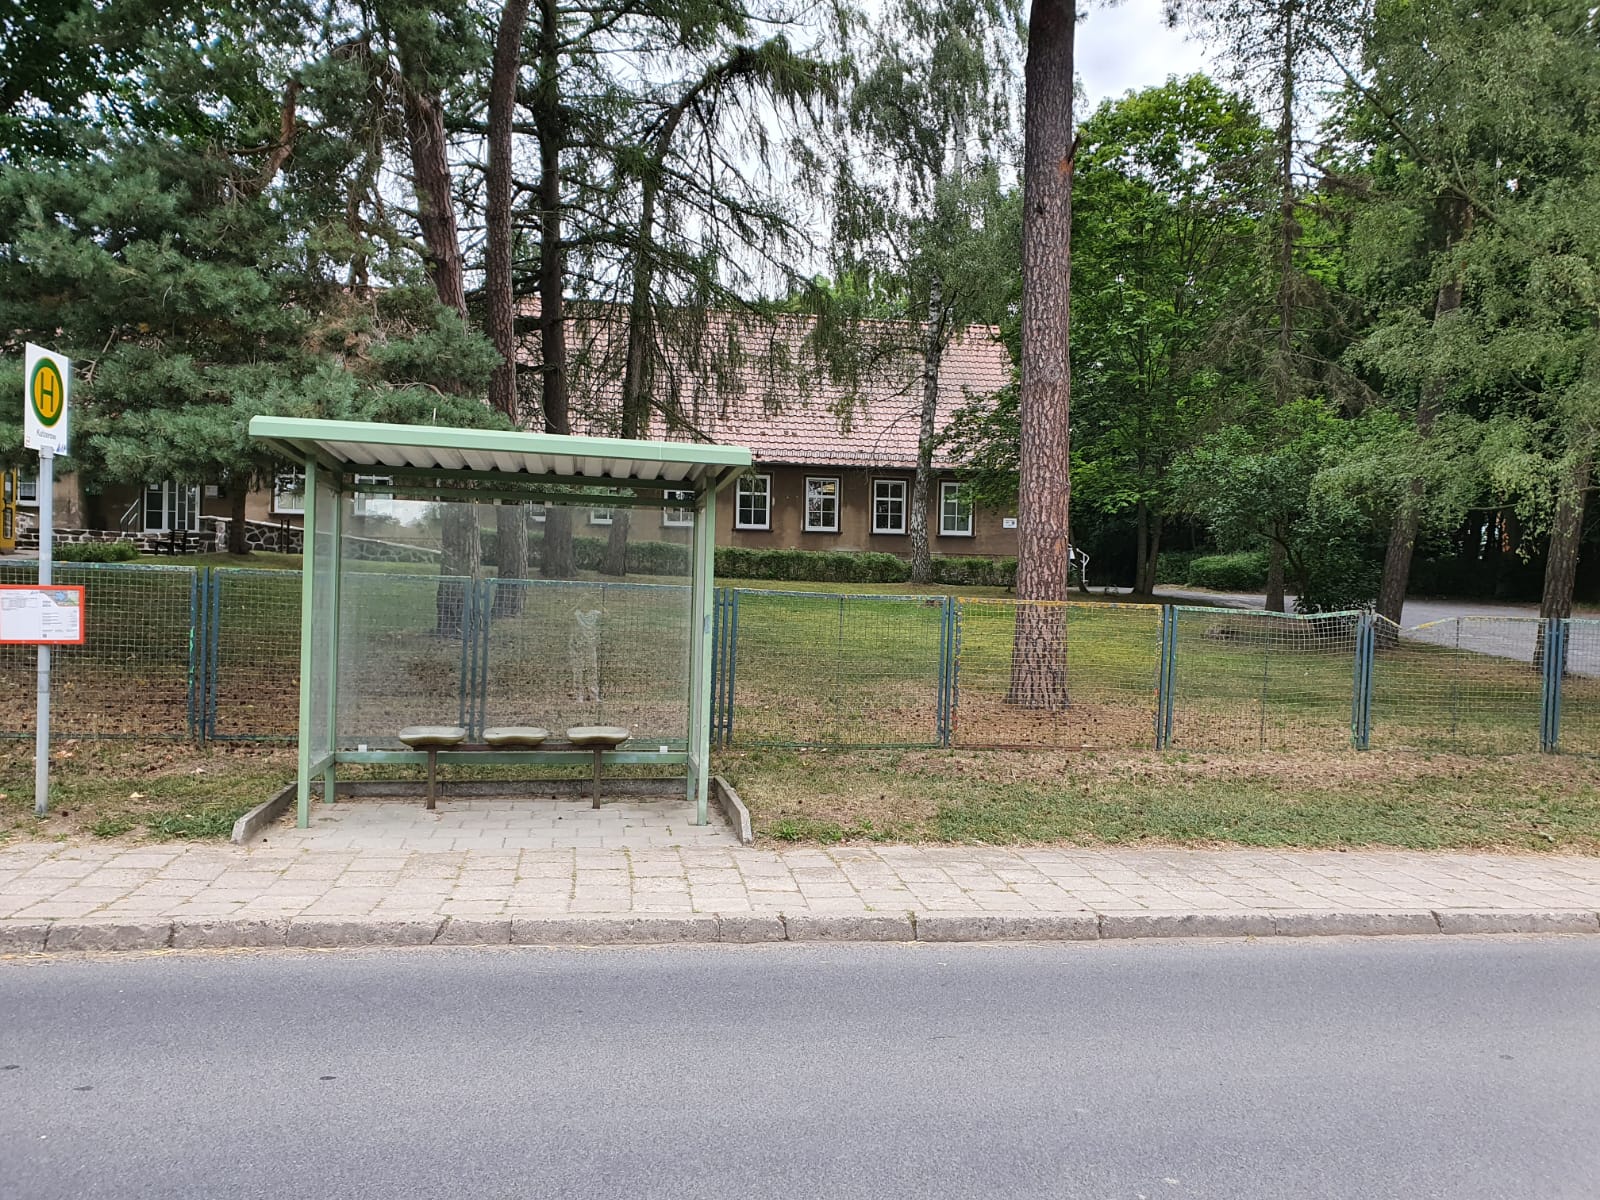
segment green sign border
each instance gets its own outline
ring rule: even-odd
[[[58,424],[66,410],[68,399],[68,384],[53,360],[42,356],[36,363],[28,382],[28,397],[30,406],[37,420],[47,428],[52,428]],[[47,368],[53,372],[61,383],[62,395],[62,403],[55,415],[47,418],[39,409],[34,386],[40,373]]]

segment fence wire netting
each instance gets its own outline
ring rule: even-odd
[[[559,730],[575,725],[606,724],[629,728],[637,741],[680,745],[687,741],[690,588],[678,585],[534,580],[491,582],[478,606],[478,620],[492,622],[481,634],[482,657],[478,668],[479,726],[536,725]]]
[[[1465,616],[1404,628],[1377,618],[1372,707],[1372,747],[1380,748],[1433,749],[1472,753],[1505,753],[1539,748],[1543,681],[1538,661],[1544,624],[1536,619],[1483,616]]]
[[[52,729],[57,737],[179,739],[193,736],[198,701],[199,591],[195,571],[179,567],[133,565],[55,564],[53,583],[86,587],[85,644],[55,647],[51,651]],[[37,648],[31,645],[0,645],[0,681],[5,699],[0,702],[0,728],[7,737],[32,736],[36,721]],[[0,563],[0,584],[37,584],[38,562]]]
[[[1575,619],[1567,622],[1564,669],[1562,673],[1559,712],[1559,747],[1575,753],[1600,754],[1600,619]]]
[[[965,599],[958,602],[953,745],[969,747],[1140,748],[1152,744],[1162,619],[1160,606]],[[1040,633],[1046,645],[1042,653],[1027,644]],[[1045,687],[1035,687],[1029,672],[1049,677]]]
[[[940,742],[942,653],[948,615],[944,597],[855,595],[737,590],[737,615],[732,647],[732,745],[934,746]]]
[[[201,711],[205,737],[218,740],[293,740],[297,734],[300,657],[301,578],[298,572],[222,567],[202,577],[205,601],[202,676],[206,701]]]
[[[1304,618],[1233,609],[870,595],[722,589],[714,606],[713,728],[721,746],[1145,748],[1288,751],[1362,748],[1484,754],[1559,751],[1600,755],[1600,620],[1469,616],[1404,628],[1358,612]],[[443,577],[431,563],[348,560],[339,585],[338,654],[342,683],[336,733],[340,747],[390,748],[406,724],[536,725],[623,724],[641,741],[682,745],[687,735],[690,588],[675,583]],[[56,580],[88,588],[87,644],[53,651],[54,728],[61,737],[293,741],[298,731],[301,578],[299,572],[132,564],[58,564]],[[0,737],[31,737],[34,721],[35,647],[0,645]],[[0,563],[0,583],[36,583],[36,563]],[[314,648],[312,667],[320,679],[332,665],[332,640]],[[1027,691],[1053,678],[1055,706]]]
[[[1360,614],[1346,613],[1301,617],[1272,613],[1211,608],[1177,607],[1171,611],[1175,628],[1171,673],[1172,747],[1219,750],[1332,750],[1350,745],[1356,637]]]

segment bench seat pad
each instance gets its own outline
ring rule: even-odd
[[[398,735],[398,739],[403,743],[414,748],[445,747],[458,745],[465,741],[468,732],[464,727],[449,725],[419,725],[403,728]]]
[[[624,727],[610,726],[578,726],[567,729],[567,739],[572,745],[583,747],[606,746],[616,747],[630,739],[632,731]]]
[[[489,727],[483,731],[482,739],[485,744],[492,746],[536,746],[549,739],[550,733],[546,728],[531,726]]]

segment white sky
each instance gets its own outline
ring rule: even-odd
[[[1209,57],[1202,46],[1186,37],[1182,29],[1169,29],[1164,20],[1161,0],[1125,0],[1109,8],[1103,1],[1090,7],[1076,30],[1075,49],[1076,69],[1086,91],[1088,103],[1080,118],[1106,98],[1121,96],[1126,91],[1164,83],[1169,75],[1184,75],[1209,69]]]

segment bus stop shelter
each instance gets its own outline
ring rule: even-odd
[[[717,495],[752,463],[748,449],[715,445],[260,416],[250,421],[249,433],[305,473],[298,737],[298,822],[308,825],[312,782],[321,777],[324,800],[333,800],[338,768],[346,764],[424,764],[429,754],[396,741],[405,720],[437,721],[448,716],[482,726],[482,706],[468,703],[469,684],[481,696],[491,675],[496,683],[492,704],[536,724],[557,703],[599,705],[601,685],[582,680],[576,703],[567,687],[568,671],[584,676],[583,656],[604,664],[644,726],[628,743],[603,753],[606,764],[682,765],[698,824],[707,822],[710,765],[713,567]],[[374,498],[408,501],[435,521],[443,505],[471,504],[475,536],[480,506],[514,504],[542,520],[549,511],[655,510],[689,529],[680,577],[629,585],[591,581],[483,580],[478,569],[457,579],[424,566],[371,562],[372,539],[351,533]],[[569,748],[509,749],[479,746],[437,752],[438,763],[581,765],[591,761],[590,751]],[[469,599],[480,583],[498,591],[493,602],[475,605]],[[591,629],[604,611],[615,635]],[[448,629],[443,589],[454,589]],[[614,600],[589,599],[610,586]],[[587,589],[575,613],[571,596]]]

